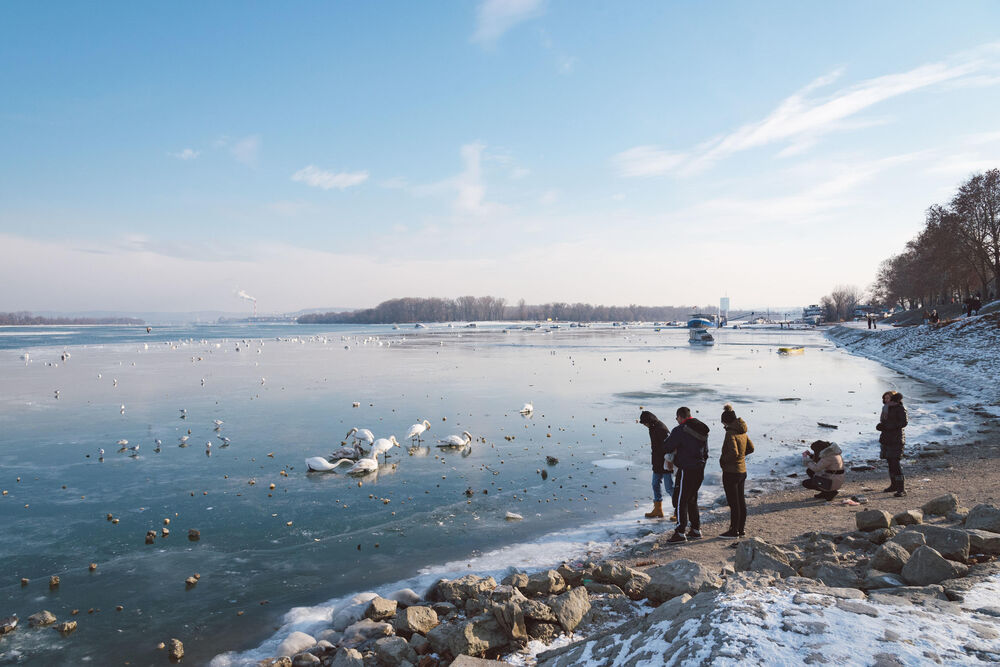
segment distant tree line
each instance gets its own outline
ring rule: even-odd
[[[64,317],[52,318],[36,316],[26,311],[0,313],[0,325],[15,325],[19,326],[34,325],[92,325],[105,324],[128,325],[142,325],[145,321],[134,318],[68,318]]]
[[[949,203],[932,205],[926,212],[924,227],[917,236],[908,242],[904,251],[883,261],[872,289],[873,299],[887,305],[897,305],[909,309],[961,301],[977,292],[985,299],[995,294],[1000,280],[1000,170],[994,169],[974,175],[961,184]]]
[[[864,296],[862,289],[852,285],[839,285],[830,294],[821,298],[820,304],[823,310],[823,320],[829,322],[848,321],[852,319],[856,308],[862,303]]]
[[[506,299],[489,296],[480,297],[463,296],[455,299],[431,298],[398,298],[385,301],[373,308],[353,311],[306,314],[296,319],[300,323],[347,323],[358,324],[516,320],[529,321],[607,322],[616,321],[661,321],[685,319],[696,309],[686,306],[609,306],[574,303],[555,302],[538,305],[528,305],[523,298],[514,305],[507,305]],[[698,311],[707,314],[716,314],[719,308],[707,306]]]

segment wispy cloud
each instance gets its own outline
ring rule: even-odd
[[[168,156],[187,161],[195,159],[199,157],[201,153],[201,151],[190,148],[184,148],[183,150],[176,152],[168,152]]]
[[[485,144],[477,142],[469,144],[462,145],[461,154],[464,165],[464,170],[455,180],[457,194],[454,204],[456,211],[467,214],[476,215],[483,215],[498,210],[498,205],[486,201],[486,192],[482,176],[482,161]]]
[[[250,166],[254,166],[258,163],[261,141],[259,135],[252,135],[238,140],[230,146],[230,152],[237,161]]]
[[[337,173],[323,170],[313,165],[309,165],[290,176],[293,181],[301,182],[312,187],[317,187],[325,190],[336,189],[342,190],[359,185],[369,178],[369,171],[347,172],[341,172]]]
[[[825,96],[818,93],[842,78],[843,70],[839,69],[819,77],[784,100],[766,118],[746,124],[732,132],[711,139],[687,151],[668,151],[652,145],[637,146],[615,155],[611,160],[620,175],[627,177],[641,177],[676,172],[695,172],[703,170],[736,153],[777,143],[790,144],[778,155],[787,156],[805,152],[825,134],[869,125],[873,122],[851,118],[881,102],[940,84],[956,85],[974,81],[981,86],[984,72],[997,71],[1000,47],[991,44],[941,62],[926,64],[904,72],[876,77],[845,87]]]
[[[543,0],[483,0],[477,8],[476,27],[471,40],[484,45],[493,45],[509,30],[518,24],[541,14],[543,6]]]

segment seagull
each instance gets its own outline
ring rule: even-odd
[[[533,413],[534,409],[533,404],[530,402],[524,404],[520,411],[520,414],[525,415],[529,415]]]
[[[227,436],[218,435],[217,438],[223,443],[220,447],[225,447],[229,445],[231,441],[230,438],[226,437]]]
[[[215,421],[214,419],[215,429],[213,430],[219,431],[223,425],[224,421],[217,419]]]
[[[106,451],[102,448],[100,448],[98,453],[99,455],[99,459],[103,460],[105,452]]]
[[[180,409],[180,418],[182,419],[186,419],[187,413],[186,409]]]
[[[123,447],[128,445],[129,441],[126,439],[120,439],[117,443],[118,445]]]
[[[468,431],[464,431],[462,435],[451,435],[446,438],[439,441],[438,447],[443,448],[463,448],[471,445],[472,436]]]
[[[123,416],[125,412],[125,405],[123,404],[121,404],[120,408],[120,412]]]
[[[375,440],[373,433],[368,429],[359,429],[358,427],[354,427],[345,435],[345,439],[353,435],[354,440],[356,444],[366,443],[370,446]]]
[[[159,453],[161,450],[162,441],[161,440],[157,438],[154,442],[155,443],[154,452]]]
[[[393,447],[400,447],[394,435],[391,435],[388,439],[384,438],[381,438],[375,441],[370,452],[369,457],[377,461],[377,456],[380,454],[385,454],[386,459],[388,451]],[[363,459],[359,459],[360,463]]]
[[[406,438],[412,441],[414,440],[418,443],[422,441],[421,435],[427,430],[430,430],[431,424],[426,419],[419,423],[413,424],[410,428]]]
[[[140,446],[141,445],[137,444],[128,448],[131,451],[130,456],[135,457],[137,458]]]

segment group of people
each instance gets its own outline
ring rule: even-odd
[[[966,314],[968,316],[978,315],[979,311],[982,306],[982,300],[980,294],[977,293],[973,296],[967,298],[962,302],[965,306]]]
[[[676,425],[671,430],[651,412],[643,410],[638,421],[649,429],[652,473],[653,509],[645,514],[646,518],[664,518],[663,499],[669,496],[673,510],[670,520],[676,521],[675,530],[666,543],[677,544],[702,538],[698,498],[709,456],[709,426],[693,416],[689,408],[681,407],[676,410]],[[747,514],[744,488],[747,476],[745,457],[755,451],[746,422],[737,416],[732,405],[726,403],[720,419],[724,432],[719,461],[726,500],[730,511],[729,528],[718,537],[733,539],[745,537]],[[880,458],[887,460],[890,485],[882,491],[902,498],[906,494],[901,462],[904,446],[907,415],[900,392],[888,391],[882,395],[882,411],[876,430],[880,432]],[[845,480],[845,468],[841,448],[835,443],[817,440],[802,455],[808,478],[801,483],[805,488],[817,491],[815,498],[830,502],[836,497]]]

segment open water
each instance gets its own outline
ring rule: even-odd
[[[647,430],[636,422],[641,406],[669,423],[676,407],[687,404],[712,428],[704,505],[718,497],[721,405],[732,401],[756,444],[748,485],[798,464],[802,444],[820,438],[838,441],[851,459],[874,455],[880,393],[891,387],[907,395],[911,419],[909,440],[962,428],[946,395],[865,359],[852,357],[812,331],[722,330],[714,347],[690,346],[684,329],[642,327],[532,328],[492,325],[473,329],[433,325],[428,329],[286,325],[181,326],[176,327],[0,327],[0,617],[18,613],[24,626],[0,640],[0,664],[151,664],[166,661],[155,645],[174,636],[184,641],[188,662],[228,665],[265,657],[290,629],[320,627],[339,599],[361,591],[425,586],[439,576],[521,567],[538,568],[613,550],[620,540],[650,528],[641,518],[650,500]],[[432,425],[420,447],[394,449],[377,474],[360,479],[334,473],[306,473],[305,457],[330,454],[354,425],[403,440],[410,425],[426,418]],[[52,629],[28,629],[26,616],[44,609],[80,625],[65,639]],[[436,439],[467,430],[475,437],[467,452],[441,451]],[[783,357],[777,346],[805,344],[805,355]],[[536,411],[526,418],[518,410],[530,400]],[[200,541],[188,541],[188,529],[200,530]],[[198,573],[198,585],[188,588],[184,579]],[[522,521],[505,521],[507,511],[522,515]],[[62,578],[57,589],[48,588],[51,575]],[[149,530],[158,532],[154,544],[144,543]],[[119,439],[140,451],[120,451]]]

